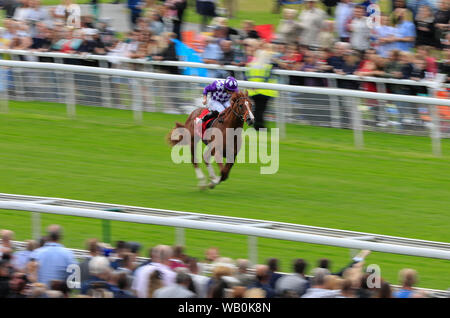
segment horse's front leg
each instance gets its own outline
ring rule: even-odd
[[[195,170],[196,176],[198,180],[198,187],[203,190],[207,187],[206,177],[201,169],[195,159],[196,159],[195,152],[196,148],[194,142],[194,140],[191,140],[191,160]]]

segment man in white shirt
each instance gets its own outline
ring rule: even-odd
[[[365,10],[363,6],[357,5],[354,10],[354,17],[351,22],[349,26],[350,32],[351,32],[350,41],[352,48],[361,51],[367,50],[370,46],[370,31],[369,24],[365,15]]]
[[[341,0],[337,6],[335,12],[335,25],[336,31],[339,37],[341,42],[349,42],[350,35],[347,29],[347,24],[353,15],[353,11],[354,5],[351,0]]]
[[[165,245],[159,245],[152,249],[152,262],[137,269],[135,275],[132,285],[132,289],[135,291],[136,295],[140,298],[148,298],[148,291],[150,275],[156,270],[160,271],[161,273],[164,286],[172,286],[175,282],[176,273],[171,270],[169,266],[169,260],[172,256],[172,247]]]
[[[306,0],[306,8],[302,10],[298,18],[299,22],[299,26],[301,30],[300,41],[301,45],[314,46],[319,46],[318,39],[318,35],[326,18],[326,13],[321,9],[316,7],[316,2],[319,0]]]

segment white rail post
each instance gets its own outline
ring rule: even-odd
[[[384,100],[377,100],[378,104],[378,112],[377,117],[378,115],[378,120],[383,122],[384,123],[388,122],[387,121],[386,114],[386,101]],[[377,92],[384,93],[386,93],[386,87],[385,83],[377,82],[376,84]]]
[[[102,90],[101,95],[102,93],[102,100],[104,104],[107,108],[112,108],[111,88],[110,83],[110,79],[108,75],[100,75],[101,84]],[[100,60],[99,62],[99,66],[103,68],[108,68],[108,62],[104,60]]]
[[[252,264],[257,264],[258,262],[258,247],[257,243],[258,239],[256,236],[248,236],[248,258]]]
[[[433,155],[438,157],[442,155],[441,143],[440,122],[439,114],[438,109],[437,110],[438,105],[429,105],[432,123],[430,131],[430,135],[432,142],[432,149]],[[428,87],[428,91],[431,96],[434,97],[436,96],[436,90],[432,87]]]
[[[286,136],[286,121],[285,112],[287,111],[288,107],[284,107],[285,103],[285,97],[286,93],[282,91],[281,91],[278,98],[276,98],[275,109],[276,107],[276,119],[277,127],[279,130],[280,138],[285,138]],[[282,81],[283,83],[287,81],[288,81],[288,77],[282,76]]]
[[[64,76],[65,86],[65,93],[66,97],[65,98],[67,113],[68,117],[73,118],[76,116],[75,95],[75,91],[74,74],[71,72],[66,72]]]
[[[356,148],[361,150],[364,146],[362,123],[361,113],[359,109],[358,104],[359,99],[354,97],[350,97],[352,98],[348,98],[348,100],[351,106],[352,127],[354,135],[354,143]]]
[[[41,236],[41,213],[37,212],[32,212],[32,234],[33,240],[38,241],[40,240]]]
[[[185,246],[185,229],[180,227],[176,227],[175,230],[175,244],[181,246]]]
[[[138,79],[133,79],[131,80],[132,92],[133,96],[132,97],[132,103],[133,113],[134,119],[137,124],[141,124],[143,120],[142,103],[142,94],[141,87],[140,83]]]
[[[332,127],[337,128],[341,128],[340,114],[339,109],[339,97],[334,95],[329,95],[331,112],[331,123]],[[331,88],[337,88],[337,86],[336,79],[332,78],[327,78],[327,82]]]
[[[9,90],[8,84],[9,86],[8,79],[8,73],[9,69],[5,67],[1,67],[0,70],[0,86],[2,90],[0,93],[1,93],[0,104],[0,113],[7,113],[9,110],[9,97],[8,88]]]

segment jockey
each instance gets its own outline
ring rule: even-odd
[[[203,117],[202,121],[205,122],[211,118],[218,116],[225,109],[230,106],[230,100],[233,92],[238,92],[238,83],[234,77],[229,76],[224,80],[217,80],[212,83],[204,88],[203,93],[203,104],[206,105],[207,103],[207,97],[208,93],[211,93],[211,97],[208,109],[211,111]]]

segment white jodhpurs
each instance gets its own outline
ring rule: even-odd
[[[219,113],[221,112],[230,106],[230,101],[228,101],[223,104],[215,100],[210,100],[208,109],[211,111],[218,111]]]

